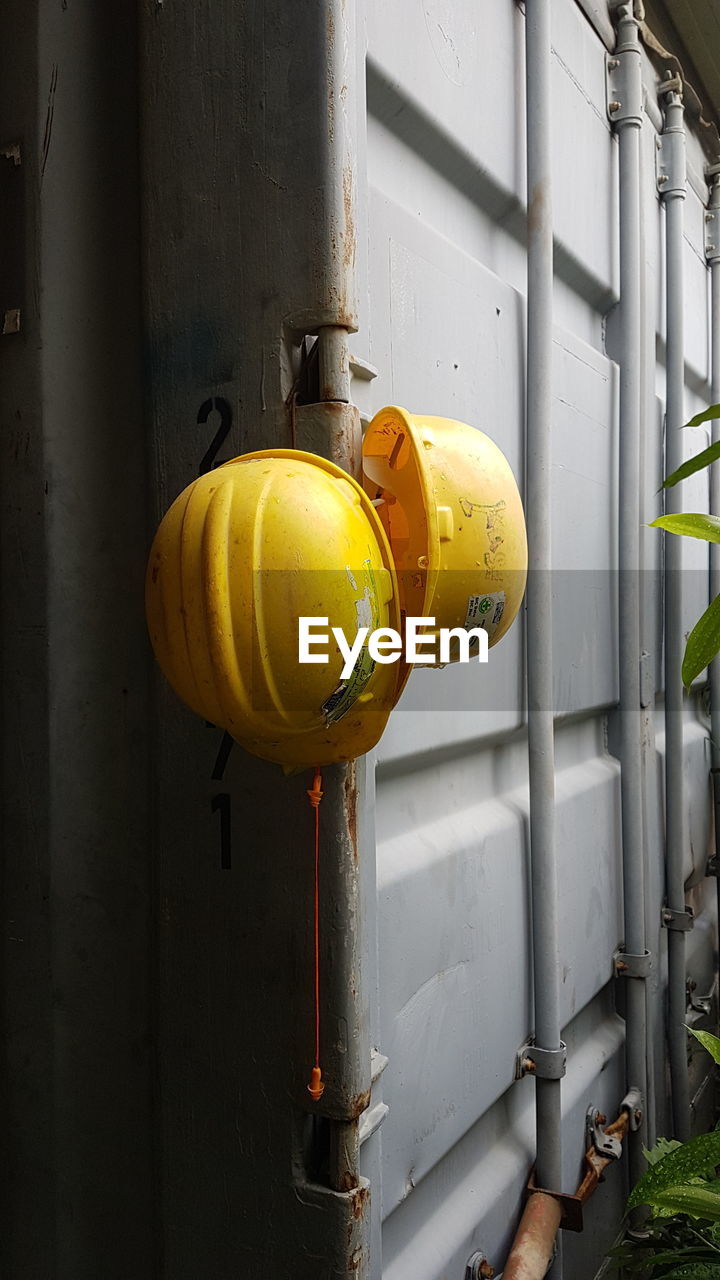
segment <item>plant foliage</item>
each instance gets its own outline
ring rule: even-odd
[[[653,1148],[644,1152],[649,1168],[631,1192],[627,1206],[628,1211],[645,1204],[650,1207],[652,1215],[640,1232],[629,1235],[608,1254],[612,1267],[631,1280],[720,1280],[720,1179],[717,1175],[720,1164],[720,1132],[719,1128],[683,1143],[661,1138]],[[720,1063],[720,1038],[709,1033],[688,1028],[701,1045]]]
[[[711,602],[688,636],[682,667],[682,677],[684,685],[689,688],[693,681],[715,657],[720,651],[720,595]],[[696,538],[715,543],[720,543],[720,517],[703,513],[677,513],[661,516],[651,523],[651,527],[659,528],[668,533]],[[720,463],[720,441],[716,441],[693,457],[687,460],[666,478],[662,487],[668,489],[708,466]],[[720,418],[720,404],[709,407],[689,420],[684,426],[697,427],[711,420]]]

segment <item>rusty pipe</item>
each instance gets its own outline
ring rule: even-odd
[[[503,1272],[503,1280],[541,1280],[546,1274],[552,1258],[556,1236],[560,1225],[562,1209],[559,1201],[541,1192],[535,1192],[529,1196]]]
[[[529,1196],[502,1275],[502,1280],[542,1280],[551,1262],[555,1240],[563,1217],[563,1201],[540,1190],[533,1190],[533,1181],[531,1177]],[[577,1209],[581,1214],[581,1206],[588,1201],[603,1178],[605,1169],[616,1160],[611,1156],[601,1154],[592,1146],[585,1152],[584,1167],[585,1171],[574,1197],[564,1197],[567,1208],[570,1201],[578,1201]],[[617,1119],[605,1128],[604,1135],[617,1137],[622,1144],[626,1137],[630,1124],[630,1112],[624,1107]],[[579,1230],[579,1226],[570,1219],[571,1230]]]

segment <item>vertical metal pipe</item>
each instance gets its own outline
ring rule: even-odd
[[[621,745],[621,788],[625,951],[638,956],[645,952],[645,919],[643,841],[643,810],[640,663],[641,554],[640,545],[640,455],[642,314],[641,309],[641,230],[640,143],[642,120],[641,57],[637,23],[630,4],[619,10],[616,58],[622,72],[623,92],[614,117],[619,143],[620,299],[621,350],[619,403],[619,682]],[[628,1089],[640,1089],[644,1117],[647,1089],[646,1051],[647,1027],[645,983],[641,978],[626,979],[626,1073]],[[630,1179],[636,1180],[641,1173],[645,1121],[629,1146]]]
[[[708,228],[710,232],[706,249],[710,270],[711,313],[711,399],[713,404],[720,402],[720,172],[713,176],[708,210]],[[720,863],[720,656],[710,664],[711,721],[711,759],[714,805],[715,831],[715,869],[718,910],[718,965],[720,969],[720,877],[718,870]],[[720,545],[710,543],[710,595],[713,600],[720,592]],[[720,515],[720,463],[714,463],[710,470],[710,513]],[[711,422],[712,444],[720,442],[720,419]]]
[[[551,399],[553,252],[551,191],[550,72],[551,63],[550,0],[526,0],[528,250],[527,379],[527,510],[529,557],[527,601],[527,657],[531,869],[534,980],[535,1044],[543,1049],[560,1049],[560,1016],[558,968],[557,876],[554,819],[554,756],[551,561]],[[537,1179],[540,1186],[559,1191],[562,1182],[560,1081],[536,1078]]]
[[[665,111],[662,198],[665,209],[666,291],[666,474],[676,469],[683,461],[683,445],[680,429],[684,421],[683,210],[685,195],[685,144],[682,97],[675,91],[665,93]],[[683,743],[683,701],[682,662],[684,647],[682,604],[682,541],[673,535],[664,535],[665,585],[664,633],[665,637],[665,759],[666,885],[667,905],[671,912],[685,911],[684,856],[686,846]],[[687,1054],[686,1009],[685,933],[680,929],[668,927],[668,1036],[674,1137],[685,1141],[689,1136],[690,1103]],[[665,512],[672,513],[682,510],[679,485],[666,491]]]

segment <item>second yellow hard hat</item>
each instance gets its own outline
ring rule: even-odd
[[[401,606],[405,615],[435,617],[435,627],[426,629],[436,651],[438,629],[483,627],[491,647],[502,638],[518,613],[526,585],[527,547],[523,508],[519,490],[507,459],[491,438],[468,424],[445,418],[411,414],[398,407],[386,407],[374,416],[363,441],[364,485],[369,496],[374,499],[391,547],[398,578]],[[451,661],[458,656],[458,648],[450,651]],[[429,657],[426,665],[439,665]]]

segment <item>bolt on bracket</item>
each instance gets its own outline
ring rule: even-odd
[[[694,914],[693,909],[687,904],[684,911],[677,911],[664,906],[661,912],[661,923],[663,927],[685,932],[690,931],[694,925]]]
[[[603,1127],[606,1122],[606,1116],[599,1112],[592,1104],[586,1111],[586,1148],[592,1147],[596,1153],[608,1159],[615,1160],[619,1159],[622,1153],[622,1143],[616,1136],[606,1133]]]
[[[483,1253],[479,1251],[475,1251],[468,1260],[466,1264],[464,1280],[492,1280],[495,1274],[494,1269]]]
[[[664,196],[682,193],[686,191],[686,168],[684,138],[681,133],[670,130],[660,135],[656,140],[656,183],[658,191]]]
[[[620,1113],[627,1112],[629,1119],[629,1127],[631,1131],[635,1132],[639,1130],[643,1115],[643,1100],[641,1092],[637,1087],[633,1087],[627,1092],[620,1105]]]
[[[704,226],[704,250],[706,259],[712,263],[720,260],[720,209],[711,208],[705,211]]]
[[[648,977],[652,969],[652,954],[648,949],[640,954],[627,953],[621,944],[613,954],[613,970],[616,977],[643,979]]]
[[[537,1078],[558,1080],[564,1077],[566,1071],[567,1051],[566,1045],[561,1041],[558,1049],[545,1049],[536,1047],[532,1038],[519,1049],[516,1058],[515,1080],[521,1079],[525,1074],[534,1074]]]
[[[606,107],[609,120],[615,125],[630,122],[640,125],[642,118],[642,89],[640,69],[640,49],[619,49],[615,54],[606,54],[605,63]]]

